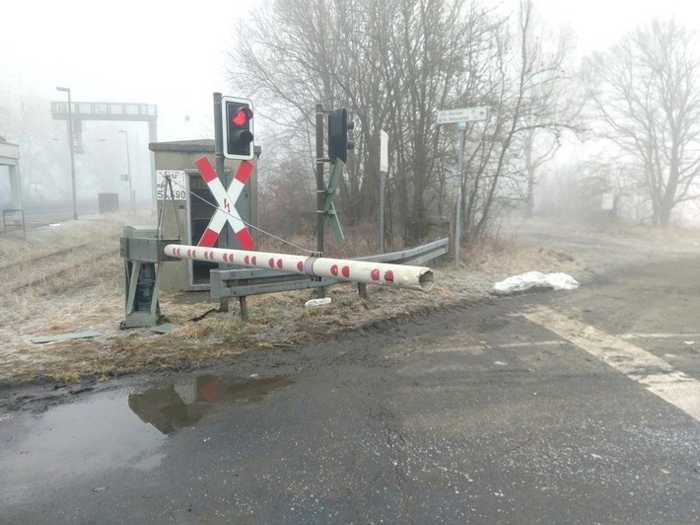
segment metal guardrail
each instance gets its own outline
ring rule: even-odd
[[[224,270],[210,270],[210,294],[212,299],[221,299],[233,297],[246,297],[246,296],[323,287],[348,282],[329,278],[315,279],[309,276],[262,269],[224,269]],[[444,238],[420,246],[393,252],[354,258],[357,260],[401,264],[421,265],[438,258],[448,253],[448,239]]]

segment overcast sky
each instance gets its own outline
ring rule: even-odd
[[[4,0],[1,12],[3,16],[0,34],[0,71],[13,93],[28,92],[47,98],[58,98],[55,85],[66,85],[72,87],[74,99],[146,102],[159,104],[159,139],[166,140],[197,137],[211,134],[211,93],[216,90],[231,91],[226,76],[227,59],[226,51],[231,48],[236,22],[260,1],[253,0],[200,0],[193,2],[146,0],[98,1],[59,0],[55,1]],[[536,0],[537,8],[550,24],[568,26],[574,31],[580,52],[606,48],[627,31],[655,16],[673,16],[696,29],[700,28],[700,0]]]
[[[74,100],[126,101],[156,103],[159,108],[159,138],[167,140],[208,135],[211,119],[211,92],[226,89],[226,50],[230,49],[236,21],[256,3],[251,0],[199,0],[195,2],[140,0],[100,1],[52,0],[4,0],[2,8],[2,29],[0,33],[0,70],[15,92],[23,91],[54,99],[63,97],[54,90],[58,84],[71,87]]]

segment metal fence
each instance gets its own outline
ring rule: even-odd
[[[252,295],[325,287],[341,283],[347,283],[347,281],[326,278],[316,279],[308,276],[263,269],[224,269],[210,271],[210,292],[212,299],[223,299],[233,297],[243,298]],[[448,239],[444,238],[420,246],[399,251],[356,258],[355,260],[402,264],[423,265],[448,253]],[[364,288],[360,288],[360,292],[364,294]]]

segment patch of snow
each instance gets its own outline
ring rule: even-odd
[[[571,275],[564,273],[550,273],[546,274],[538,271],[532,271],[510,277],[494,284],[493,292],[499,295],[505,295],[525,292],[532,289],[539,288],[559,290],[572,290],[579,287],[580,283],[574,279]]]
[[[316,307],[325,306],[331,304],[332,300],[330,297],[326,297],[322,298],[318,298],[309,300],[304,304],[307,309]]]

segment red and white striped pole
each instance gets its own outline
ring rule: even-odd
[[[170,244],[165,246],[164,253],[169,256],[179,258],[239,265],[321,277],[326,277],[345,281],[429,290],[433,283],[433,273],[430,268],[424,267],[343,259],[323,258],[308,256],[252,251]]]

